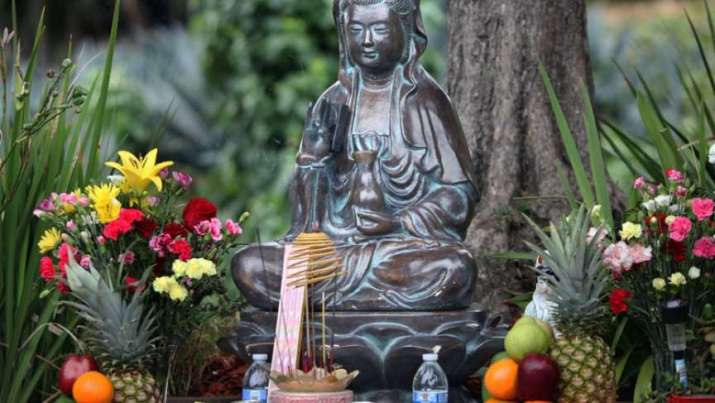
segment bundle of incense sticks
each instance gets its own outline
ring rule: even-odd
[[[341,274],[342,266],[341,258],[337,253],[336,247],[331,240],[325,233],[319,232],[315,233],[302,233],[297,237],[293,243],[293,249],[289,260],[291,270],[303,265],[303,270],[292,271],[288,279],[288,285],[292,287],[307,287],[328,280]]]

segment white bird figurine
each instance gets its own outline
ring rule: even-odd
[[[559,334],[558,330],[553,319],[553,314],[554,302],[550,301],[551,289],[546,276],[550,276],[558,280],[552,270],[542,262],[544,261],[543,256],[538,256],[535,263],[535,269],[538,273],[536,286],[532,297],[532,301],[526,307],[524,314],[528,316],[536,318],[548,323],[557,335]]]

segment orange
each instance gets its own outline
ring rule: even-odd
[[[485,403],[518,403],[516,402],[518,401],[497,400],[499,399],[490,398],[485,401]]]
[[[531,401],[525,401],[525,403],[553,403],[552,401],[548,401],[538,400],[534,401],[535,400]]]
[[[517,383],[518,363],[512,359],[506,358],[497,361],[491,364],[487,370],[484,377],[484,384],[490,395],[494,398],[504,400],[517,400]]]
[[[72,390],[72,395],[77,403],[111,403],[113,398],[113,386],[109,378],[97,371],[89,371],[80,376],[73,385]]]

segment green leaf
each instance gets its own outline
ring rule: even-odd
[[[601,215],[609,228],[614,228],[613,215],[608,187],[606,167],[603,156],[603,147],[600,140],[600,135],[589,95],[586,88],[582,87],[582,97],[585,107],[585,123],[589,156],[594,187],[596,192],[596,198],[597,202],[601,207]]]
[[[620,321],[613,338],[611,344],[611,351],[616,351],[616,347],[617,347],[620,341],[620,339],[623,333],[628,322],[628,317],[624,316]]]
[[[663,126],[653,105],[639,93],[637,100],[642,120],[647,130],[648,135],[655,146],[659,156],[662,168],[668,168],[681,169],[681,165],[679,161],[677,148],[667,128]]]
[[[626,352],[617,359],[616,364],[616,384],[620,385],[621,380],[625,369],[629,359],[635,349],[635,346],[631,346]]]
[[[633,399],[634,403],[638,403],[645,402],[646,397],[652,390],[652,382],[655,371],[653,357],[649,356],[645,361],[640,368],[636,382]]]
[[[492,254],[484,255],[484,257],[497,259],[510,260],[533,260],[536,258],[536,254],[529,252],[506,251],[504,252],[500,252]]]
[[[588,176],[582,161],[572,132],[561,107],[559,101],[549,77],[542,63],[539,63],[539,69],[547,91],[549,99],[565,149],[566,153],[575,175],[578,187],[584,202],[589,210],[593,208],[595,201],[593,191],[589,182]]]

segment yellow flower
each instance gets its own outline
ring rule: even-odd
[[[171,300],[177,301],[181,301],[185,300],[188,295],[188,291],[185,287],[181,285],[174,279],[174,283],[171,284],[168,293]]]
[[[145,157],[139,158],[133,154],[127,151],[119,151],[118,153],[122,164],[111,161],[106,163],[106,165],[119,171],[124,177],[123,188],[126,190],[135,191],[139,193],[143,192],[147,187],[152,182],[160,192],[162,189],[162,182],[159,174],[161,170],[172,165],[171,161],[162,162],[158,164],[156,163],[157,149],[152,149]]]
[[[187,267],[188,266],[186,262],[179,260],[175,260],[172,265],[172,270],[176,277],[180,278],[186,275]]]
[[[52,228],[45,231],[37,245],[41,253],[46,253],[51,251],[55,249],[61,242],[61,234],[59,230],[55,228]]]
[[[160,293],[168,293],[170,288],[174,284],[178,285],[175,278],[166,276],[156,278],[152,283],[152,286],[155,292]]]
[[[121,190],[112,184],[103,184],[98,186],[88,186],[87,191],[88,195],[97,214],[100,223],[105,224],[118,218],[121,210],[121,203],[116,198],[119,194]]]
[[[189,278],[194,279],[200,279],[204,276],[212,276],[217,274],[215,264],[207,259],[199,258],[195,258],[188,261],[185,273]]]
[[[666,283],[665,279],[661,278],[655,278],[652,282],[652,284],[653,288],[659,291],[665,288],[666,284]]]
[[[685,285],[687,282],[685,277],[682,273],[678,272],[672,274],[669,278],[669,282],[673,285],[678,286]]]
[[[642,228],[640,224],[635,224],[631,222],[625,222],[623,225],[621,230],[619,234],[623,240],[628,241],[626,240],[636,239],[640,238],[642,234]]]

